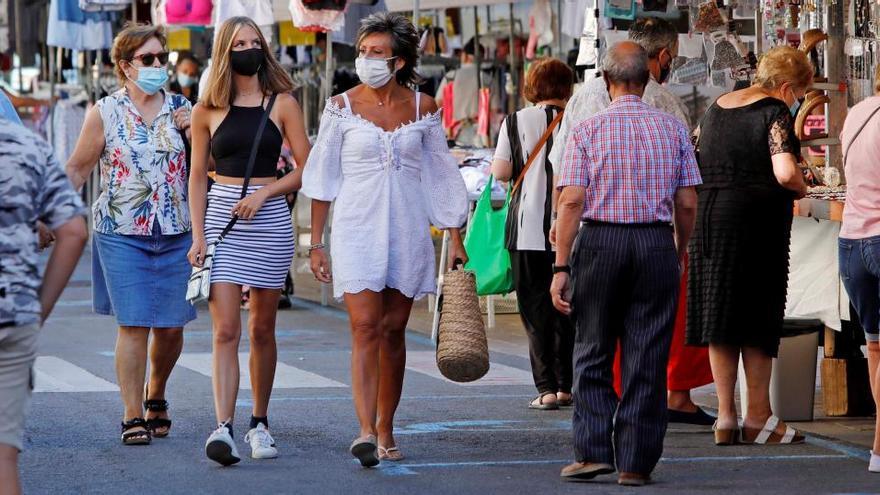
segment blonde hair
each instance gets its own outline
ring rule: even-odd
[[[121,61],[126,61],[130,63],[137,50],[147,43],[151,38],[156,38],[164,48],[167,41],[164,28],[159,26],[141,24],[127,23],[122,31],[115,37],[111,51],[111,59],[115,66],[114,71],[122,87],[126,84],[127,78],[120,64]]]
[[[233,73],[230,62],[230,56],[235,38],[242,27],[251,27],[258,35],[265,59],[257,74],[263,95],[289,92],[293,90],[293,83],[290,77],[277,61],[270,49],[259,27],[251,18],[239,16],[228,19],[220,27],[214,43],[214,54],[205,93],[199,102],[209,108],[228,108],[234,100],[235,94],[232,77]]]
[[[754,84],[763,88],[772,90],[779,88],[782,84],[787,82],[799,89],[804,89],[810,85],[814,72],[814,68],[805,53],[789,46],[778,46],[766,52],[761,58],[758,64]]]

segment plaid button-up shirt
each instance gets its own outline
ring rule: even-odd
[[[644,103],[635,95],[626,95],[615,100],[606,110],[583,122],[575,128],[566,145],[562,167],[557,187],[577,186],[586,188],[583,219],[621,224],[672,222],[673,198],[677,188],[701,185],[701,179],[686,126],[675,118]]]

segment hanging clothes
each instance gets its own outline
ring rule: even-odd
[[[213,3],[216,15],[215,26],[218,26],[231,17],[240,16],[250,17],[258,26],[269,26],[274,24],[275,20],[273,11],[272,0],[217,0]]]
[[[213,5],[212,0],[164,0],[164,8],[167,23],[173,25],[199,25],[203,26],[210,25],[212,21]]]
[[[319,32],[336,31],[342,28],[345,24],[345,13],[341,11],[329,10],[309,10],[303,5],[302,0],[291,0],[289,6],[293,24],[298,28],[305,31],[315,31]]]
[[[87,96],[83,93],[75,97],[58,100],[52,113],[52,125],[53,133],[51,140],[56,157],[60,163],[66,163],[74,149],[85,120],[86,112]]]
[[[536,52],[538,47],[552,44],[554,40],[552,8],[550,4],[549,0],[536,0],[532,6],[529,15],[529,36],[526,49],[526,58],[531,60],[535,58]]]
[[[303,0],[303,5],[306,9],[313,10],[329,10],[344,11],[346,7],[346,0]]]
[[[336,43],[342,43],[351,46],[355,45],[358,30],[360,26],[360,20],[378,12],[382,12],[387,10],[385,0],[380,0],[373,5],[362,4],[353,2],[349,2],[348,8],[343,15],[343,25],[340,29],[332,31],[331,40]]]
[[[107,13],[88,13],[79,8],[78,0],[51,0],[50,5],[47,39],[47,45],[77,50],[96,50],[107,49],[112,46],[113,38],[111,15]]]
[[[215,38],[221,24],[232,17],[243,16],[251,18],[260,28],[267,42],[271,44],[273,40],[273,27],[275,20],[273,9],[272,0],[214,0],[214,14]]]
[[[127,0],[79,0],[79,6],[83,11],[90,12],[98,12],[121,11],[131,7],[131,2]]]
[[[595,0],[563,0],[562,4],[561,25],[562,33],[573,38],[577,38],[581,36],[585,29],[586,11],[591,8],[595,10]]]

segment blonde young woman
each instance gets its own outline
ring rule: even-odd
[[[194,109],[192,117],[192,171],[189,187],[194,240],[188,257],[193,266],[202,267],[208,244],[214,242],[232,217],[238,215],[239,221],[217,247],[213,260],[209,306],[213,322],[213,381],[217,427],[206,443],[206,456],[223,465],[238,463],[240,459],[233,437],[233,420],[239,383],[238,348],[241,334],[240,305],[242,285],[250,286],[251,295],[248,325],[250,341],[250,370],[254,406],[246,439],[252,450],[251,457],[257,459],[277,457],[277,450],[270,434],[267,414],[277,358],[275,327],[278,299],[294,254],[294,242],[291,218],[284,195],[301,187],[302,168],[280,180],[276,180],[276,166],[284,138],[290,143],[297,163],[304,164],[310,150],[299,105],[288,93],[292,88],[292,81],[275,59],[257,25],[247,17],[234,17],[223,23],[216,38],[213,65],[204,97]],[[269,116],[261,137],[246,197],[240,200],[247,164],[260,122],[268,110]],[[209,152],[216,164],[216,182],[206,195]]]
[[[312,270],[318,280],[334,283],[334,297],[344,299],[350,318],[352,337],[352,389],[361,432],[349,449],[364,467],[376,466],[380,460],[398,461],[404,458],[393,436],[393,418],[401,396],[405,365],[405,330],[414,299],[435,291],[434,248],[429,235],[429,223],[451,232],[450,259],[468,260],[458,231],[467,217],[467,192],[462,178],[449,152],[435,102],[411,88],[421,79],[416,72],[419,38],[410,20],[398,14],[379,13],[362,20],[357,39],[356,71],[363,84],[328,101],[314,150],[305,169],[303,193],[312,198],[312,244],[310,252]],[[332,256],[332,278],[322,236],[330,205],[334,201]]]

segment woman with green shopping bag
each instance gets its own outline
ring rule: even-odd
[[[565,105],[572,93],[573,75],[568,66],[556,59],[544,59],[532,65],[527,75],[523,91],[525,98],[535,105],[508,116],[500,129],[492,169],[495,179],[514,183],[510,190],[506,226],[505,245],[510,254],[513,284],[517,294],[521,317],[529,339],[530,357],[534,381],[539,394],[529,405],[530,409],[549,410],[572,405],[572,352],[574,340],[574,328],[570,319],[554,309],[548,292],[552,280],[554,256],[549,236],[553,214],[552,210],[553,172],[547,157],[552,146],[557,145],[553,139]]]

